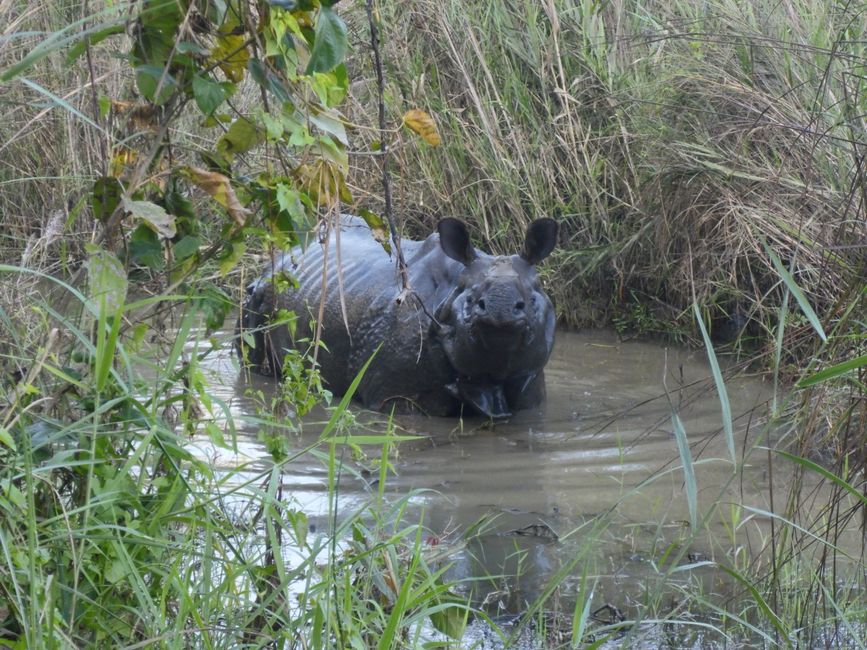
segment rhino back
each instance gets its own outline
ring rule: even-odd
[[[321,320],[323,341],[327,349],[319,351],[320,370],[330,389],[339,394],[345,392],[354,378],[375,351],[375,355],[356,394],[366,406],[379,409],[393,399],[408,399],[430,413],[445,414],[454,408],[453,399],[444,392],[444,386],[453,380],[454,371],[438,343],[429,336],[431,322],[429,316],[450,293],[461,270],[461,265],[442,254],[436,233],[422,241],[402,240],[402,246],[410,277],[410,285],[422,304],[411,298],[396,304],[402,288],[394,259],[386,253],[361,220],[351,219],[339,234],[332,232],[327,249],[315,243],[304,251],[294,250],[283,262],[299,281],[299,288],[282,293],[276,300],[276,307],[292,310],[300,316],[295,340],[312,338],[311,319],[318,319],[323,285],[326,293]],[[287,331],[278,345],[289,345]]]

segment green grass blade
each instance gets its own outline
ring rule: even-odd
[[[334,412],[320,435],[320,439],[325,440],[341,419],[342,415],[346,410],[355,392],[367,369],[380,349],[381,343],[374,351],[353,380],[346,392],[334,410]]]
[[[21,82],[46,97],[52,102],[68,111],[70,114],[74,115],[88,125],[100,132],[104,132],[101,126],[82,113],[68,102],[35,82],[25,78],[21,78]]]
[[[397,633],[399,624],[407,612],[407,603],[411,594],[412,590],[413,577],[415,576],[419,561],[420,555],[416,553],[406,571],[405,575],[401,576],[403,580],[402,584],[399,590],[398,596],[390,614],[388,621],[377,646],[377,650],[388,650],[389,648],[398,647],[399,638]]]
[[[814,462],[782,450],[773,450],[778,454],[796,463],[821,475],[831,481],[851,494],[865,505],[867,505],[867,495],[862,494],[857,488],[842,478]]]
[[[99,392],[103,391],[106,385],[109,375],[112,370],[122,319],[118,312],[111,320],[109,332],[106,336],[104,331],[107,325],[107,318],[100,318],[99,325],[100,331],[98,337],[98,343],[96,353],[96,387]]]
[[[107,29],[124,25],[126,19],[124,15],[118,15],[117,7],[108,7],[107,9],[85,17],[49,34],[47,38],[34,47],[26,56],[0,73],[0,82],[7,82],[34,65],[43,58],[72,45],[81,42],[84,38],[95,35]],[[110,16],[107,21],[99,23],[93,22],[104,16]]]
[[[817,315],[811,306],[806,296],[775,252],[768,246],[766,242],[761,241],[776,270],[788,288],[795,297],[802,311],[815,330],[823,341],[827,341],[827,337]]]
[[[733,465],[737,467],[737,462],[730,402],[726,387],[712,343],[702,318],[698,305],[694,302],[692,307],[702,335],[717,391],[720,404],[723,425],[727,446]]]
[[[576,600],[572,623],[572,643],[575,648],[580,645],[586,631],[590,613],[590,608],[592,601],[592,596],[596,589],[598,582],[598,576],[594,581],[593,587],[588,589],[587,565],[585,565],[582,575],[579,595]]]
[[[778,411],[778,387],[780,366],[782,355],[783,340],[788,310],[788,304],[790,293],[787,289],[784,293],[783,300],[779,311],[780,315],[775,340],[773,373],[773,393],[771,410],[772,414],[777,415]]]
[[[756,587],[745,577],[741,573],[734,569],[720,564],[718,568],[729,575],[746,588],[750,593],[754,599],[757,605],[766,616],[773,626],[784,640],[790,641],[790,636],[783,622],[771,608]]]
[[[831,541],[817,534],[787,518],[779,514],[760,508],[744,505],[743,509],[748,512],[754,513],[766,519],[773,519],[780,522],[784,526],[793,529],[805,537],[812,539],[818,544],[825,546],[833,552],[849,559],[856,559],[844,549],[838,546]]]
[[[863,355],[835,365],[803,378],[796,383],[796,387],[801,388],[809,387],[846,374],[856,369],[867,365],[867,355]]]
[[[95,315],[97,315],[92,304],[87,299],[79,290],[67,283],[51,275],[32,269],[12,265],[0,264],[0,272],[27,274],[33,275],[56,284],[69,292],[89,310]]]
[[[685,487],[690,519],[691,527],[694,532],[698,530],[697,486],[693,461],[689,444],[683,424],[676,411],[672,410],[671,418],[675,437],[683,469]]]
[[[855,646],[861,650],[867,649],[867,644],[863,638],[863,620],[862,618],[856,625],[859,629],[854,629],[851,619],[853,614],[846,609],[842,609],[831,591],[824,584],[820,583],[820,586],[824,594],[825,601],[830,603],[834,609],[835,613],[835,621],[841,623],[846,630],[850,638],[858,645]]]

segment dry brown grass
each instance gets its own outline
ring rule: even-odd
[[[564,322],[577,325],[610,321],[636,301],[648,304],[659,319],[690,328],[689,306],[695,298],[711,319],[724,322],[734,310],[747,314],[760,335],[771,331],[783,291],[761,242],[775,249],[828,323],[848,290],[864,273],[865,214],[860,159],[864,130],[856,108],[866,100],[850,76],[863,57],[832,42],[863,16],[830,13],[811,16],[802,2],[775,7],[761,2],[712,5],[704,12],[689,3],[650,8],[636,2],[607,3],[601,15],[566,2],[435,3],[421,0],[390,6],[383,18],[391,70],[392,116],[396,123],[402,110],[416,106],[430,110],[439,120],[445,144],[436,150],[403,140],[395,149],[397,209],[410,223],[448,214],[469,218],[491,249],[512,250],[527,220],[559,210],[564,228],[563,248],[546,270]],[[358,94],[357,121],[364,122],[370,95]],[[377,187],[361,158],[358,185]],[[778,11],[793,13],[799,20],[778,16]]]

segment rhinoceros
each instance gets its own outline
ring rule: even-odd
[[[362,218],[343,216],[339,234],[332,231],[327,248],[316,244],[284,254],[271,269],[249,286],[239,322],[238,350],[256,371],[279,375],[286,350],[311,339],[310,316],[319,316],[323,284],[326,288],[321,325],[320,373],[330,391],[343,395],[366,362],[375,354],[354,395],[367,408],[383,411],[396,407],[442,416],[474,412],[495,419],[509,417],[513,411],[535,407],[545,399],[544,368],[554,344],[555,315],[552,303],[542,288],[535,268],[556,246],[558,224],[551,218],[538,219],[529,225],[521,253],[503,256],[490,255],[474,249],[466,225],[453,217],[440,220],[436,232],[421,241],[401,240],[414,299],[398,300],[402,289],[395,262],[376,240]],[[278,310],[289,310],[298,315],[294,336],[286,325],[268,326]],[[274,275],[286,270],[298,280],[296,289],[275,290]],[[245,345],[253,337],[254,347]]]

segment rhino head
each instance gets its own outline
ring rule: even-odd
[[[541,287],[535,268],[555,247],[558,227],[553,219],[537,219],[528,228],[523,249],[519,255],[493,256],[477,252],[472,246],[465,224],[450,218],[438,222],[440,245],[445,255],[463,265],[455,286],[436,311],[438,337],[446,355],[458,377],[455,383],[447,387],[451,393],[483,414],[495,418],[508,417],[521,401],[522,393],[532,385],[542,391],[541,373],[553,347],[555,320],[553,306]]]

